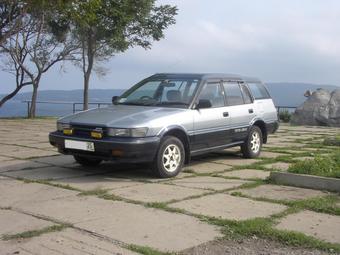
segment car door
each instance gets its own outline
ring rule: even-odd
[[[255,115],[253,104],[253,101],[247,88],[242,82],[232,81],[234,82],[224,81],[223,86],[226,98],[227,108],[230,118],[230,138],[232,142],[240,141],[245,139],[247,135],[247,132],[251,122]]]
[[[222,87],[220,82],[207,82],[203,87],[198,97],[197,102],[209,101],[211,105],[209,108],[202,108],[198,106],[198,109],[194,109],[194,133],[193,138],[191,142],[192,146],[192,151],[201,151],[208,150],[209,148],[221,146],[229,143],[228,138],[228,131],[230,124],[230,119],[227,111],[226,110],[224,91]]]

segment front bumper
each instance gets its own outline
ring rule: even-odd
[[[129,138],[110,138],[96,139],[86,138],[75,136],[70,136],[64,135],[60,132],[56,131],[49,134],[49,138],[50,144],[58,148],[58,151],[63,154],[68,154],[72,155],[83,156],[91,158],[99,158],[105,160],[115,161],[125,163],[131,163],[150,162],[154,160],[160,141],[160,137]],[[77,141],[94,142],[95,151],[94,152],[72,149],[65,148],[65,139]],[[122,152],[120,156],[113,156],[112,153],[113,150],[118,150]]]

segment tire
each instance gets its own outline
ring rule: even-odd
[[[81,156],[74,156],[76,155],[73,156],[76,162],[83,166],[96,166],[100,164],[102,160],[100,159],[96,159],[88,158]]]
[[[170,178],[176,176],[182,169],[184,163],[185,157],[185,152],[183,144],[178,138],[171,136],[165,136],[162,140],[158,150],[154,161],[152,167],[153,172],[157,177],[164,178]]]
[[[263,142],[263,137],[261,129],[257,126],[253,126],[250,130],[247,138],[244,144],[241,145],[241,150],[245,158],[255,158],[259,156],[260,155]]]

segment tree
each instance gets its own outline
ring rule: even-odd
[[[140,46],[146,49],[150,48],[153,41],[157,41],[163,38],[165,29],[176,22],[174,18],[177,13],[177,7],[168,5],[155,6],[155,0],[127,0],[123,1],[105,0],[89,0],[87,1],[73,1],[70,5],[68,16],[71,23],[71,30],[75,40],[79,42],[81,53],[77,63],[82,69],[84,81],[84,110],[88,109],[88,93],[90,80],[92,71],[95,65],[104,60],[107,60],[117,53],[123,52],[131,47]]]
[[[14,34],[20,29],[21,19],[25,11],[24,10],[24,5],[15,0],[5,0],[0,2],[0,45],[3,42],[12,35]]]
[[[37,95],[40,82],[43,75],[53,66],[60,61],[73,60],[72,53],[79,47],[72,43],[70,38],[63,31],[67,30],[62,25],[54,23],[55,4],[50,5],[48,4],[36,8],[32,8],[21,20],[20,29],[4,41],[0,46],[1,53],[5,54],[7,58],[5,70],[14,74],[16,79],[16,88],[8,95],[1,99],[0,106],[10,99],[22,88],[28,85],[32,85],[33,89],[31,102],[31,106],[29,110],[29,117],[35,117]],[[45,3],[42,0],[41,4]]]

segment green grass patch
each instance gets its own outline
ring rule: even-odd
[[[15,234],[4,235],[3,234],[2,239],[6,241],[16,239],[30,238],[42,235],[43,234],[53,232],[57,232],[61,231],[66,228],[71,226],[70,225],[63,225],[55,225],[43,228],[43,229],[27,231],[21,233]]]
[[[336,205],[339,201],[338,196],[336,195],[329,195],[327,196],[321,197],[317,197],[304,200],[290,202],[286,203],[286,204],[291,206],[297,209],[305,209],[323,213],[331,214],[336,215],[340,215],[340,208]]]
[[[18,177],[17,180],[22,181],[25,183],[35,183],[47,185],[60,188],[76,191],[82,191],[78,189],[71,186],[67,184],[65,184],[51,183],[52,179],[50,180],[34,180],[23,178]]]
[[[307,248],[312,248],[327,251],[340,252],[340,244],[332,244],[327,242],[321,241],[317,239],[298,232],[280,230],[273,228],[274,223],[275,225],[275,220],[271,218],[258,218],[250,220],[241,221],[225,220],[214,218],[206,218],[205,221],[223,227],[222,231],[225,236],[231,238],[237,239],[241,239],[245,237],[256,237],[279,242],[291,246]]]
[[[291,200],[277,200],[260,197],[258,198],[254,198],[250,196],[243,194],[242,191],[236,191],[231,193],[232,196],[235,196],[247,198],[254,200],[281,204],[289,207],[290,211],[289,213],[296,212],[302,210],[309,210],[324,213],[336,215],[340,215],[340,207],[337,206],[339,199],[337,195],[329,195],[325,196],[317,197],[301,200],[289,201]],[[287,213],[285,212],[284,215],[279,215],[280,217],[284,216]]]
[[[162,252],[160,251],[146,246],[132,245],[133,244],[126,246],[126,248],[132,251],[145,255],[172,255],[176,253]]]
[[[107,194],[107,190],[98,188],[96,189],[94,189],[86,191],[82,191],[82,192],[77,195],[79,196],[101,196]]]
[[[316,155],[314,159],[310,160],[300,161],[294,164],[289,167],[288,172],[300,174],[305,174],[321,176],[327,177],[340,178],[340,149],[339,149],[334,152],[328,155]]]

